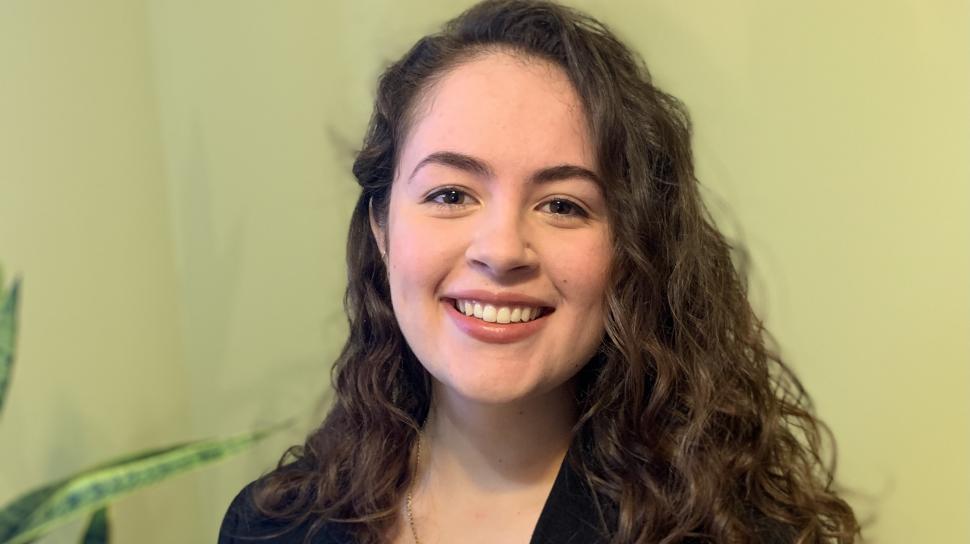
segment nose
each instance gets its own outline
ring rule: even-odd
[[[471,238],[465,254],[470,265],[483,271],[492,276],[497,277],[534,270],[538,263],[538,257],[530,242],[533,233],[519,211],[511,206],[499,206],[492,209],[490,213],[482,213]]]

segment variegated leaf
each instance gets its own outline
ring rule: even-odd
[[[17,325],[20,283],[19,278],[15,279],[9,291],[5,291],[2,275],[0,273],[0,415],[2,413],[12,373],[16,347]]]
[[[91,517],[82,537],[80,544],[108,544],[110,540],[110,527],[108,517],[108,510],[106,506],[96,510]]]
[[[26,493],[15,499],[0,511],[0,544],[22,544],[45,534],[57,526],[101,507],[133,491],[184,472],[196,469],[250,448],[258,441],[292,423],[288,421],[269,428],[224,439],[201,440],[147,451],[117,459],[81,472],[72,476]]]

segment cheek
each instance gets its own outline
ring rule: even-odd
[[[445,231],[431,221],[417,217],[403,215],[390,225],[390,263],[392,284],[403,290],[402,295],[406,296],[411,293],[406,292],[408,288],[424,285],[433,285],[439,282],[447,271],[457,250],[456,234],[452,231]]]
[[[603,301],[607,283],[607,276],[611,255],[608,245],[598,240],[593,240],[586,243],[579,243],[563,245],[555,252],[553,257],[545,260],[551,276],[559,291],[568,299],[588,307],[592,310]]]

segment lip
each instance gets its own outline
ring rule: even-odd
[[[474,317],[467,316],[456,309],[452,298],[446,298],[441,300],[446,312],[458,329],[475,339],[484,342],[502,344],[511,343],[523,340],[539,332],[545,326],[549,313],[536,319],[526,322],[504,324],[487,322]]]
[[[478,302],[487,303],[497,306],[517,306],[542,307],[549,310],[554,308],[554,304],[549,302],[535,297],[520,293],[512,292],[507,292],[495,293],[483,290],[474,289],[450,292],[443,295],[443,298],[452,299],[473,300]]]

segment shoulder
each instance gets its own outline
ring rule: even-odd
[[[798,531],[794,526],[787,525],[760,512],[756,512],[754,516],[754,525],[757,542],[764,544],[793,544],[797,541]]]
[[[218,544],[305,544],[353,544],[346,534],[329,524],[325,525],[310,541],[306,540],[310,527],[310,522],[295,526],[286,521],[268,517],[260,513],[253,500],[253,494],[259,480],[247,484],[232,500],[223,518],[218,537]]]
[[[285,522],[266,517],[259,512],[253,500],[253,494],[257,484],[258,480],[248,484],[234,497],[225,514],[219,531],[218,544],[236,544],[244,542],[293,543],[301,542],[305,534],[298,534],[295,530],[273,537],[287,528]]]

